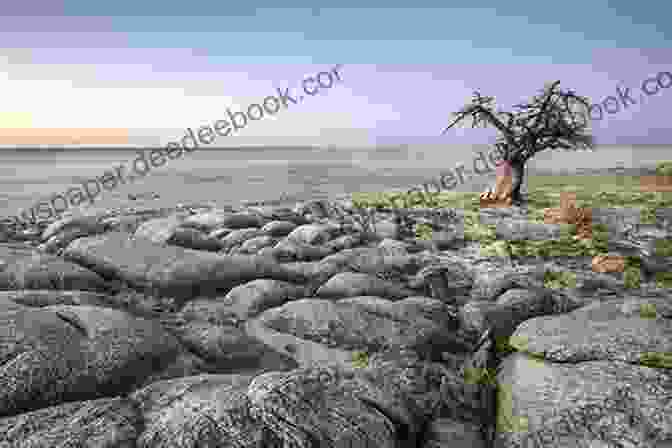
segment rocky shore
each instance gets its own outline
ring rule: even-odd
[[[352,216],[336,215],[333,210],[352,211],[348,201],[309,201],[292,207],[261,205],[222,209],[196,205],[157,210],[118,210],[94,216],[77,216],[21,228],[4,223],[0,232],[0,447],[280,448],[353,447],[369,448],[672,447],[672,292],[647,281],[638,289],[626,289],[621,274],[593,272],[589,259],[514,259],[481,256],[477,242],[465,240],[458,209],[436,239],[425,241],[403,234],[391,213],[379,212],[375,232],[361,232]],[[507,238],[552,238],[558,228],[550,224],[529,224],[521,208],[482,209],[482,217]],[[668,230],[644,226],[615,247],[641,247],[656,239],[670,239]],[[543,282],[548,272],[572,272],[578,280],[573,288],[551,289]],[[658,266],[669,270],[669,259],[657,259]],[[417,221],[433,212],[418,210]]]

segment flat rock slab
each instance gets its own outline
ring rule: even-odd
[[[648,299],[617,299],[591,304],[564,315],[538,317],[527,321],[518,326],[511,339],[516,348],[555,362],[577,362],[605,360],[639,363],[643,355],[653,353],[672,355],[672,306],[667,299],[660,298]],[[646,310],[656,309],[656,317],[648,317]]]
[[[10,416],[69,401],[112,396],[132,390],[133,386],[174,360],[178,352],[178,341],[162,330],[160,324],[142,319],[138,319],[117,310],[88,306],[53,306],[35,309],[7,300],[0,302],[0,416]]]
[[[106,291],[108,287],[104,279],[94,272],[79,265],[62,259],[56,256],[43,254],[34,254],[27,257],[16,260],[5,269],[0,275],[0,289],[5,290],[34,289],[75,290],[100,291]]]
[[[404,316],[392,316],[385,312],[381,313],[350,303],[334,303],[330,300],[316,299],[303,299],[289,302],[280,307],[270,309],[262,313],[255,322],[270,330],[322,345],[321,353],[328,349],[335,349],[345,352],[362,351],[372,353],[401,348],[415,351],[424,358],[439,358],[441,352],[453,350],[453,333],[437,323],[421,316],[417,311]],[[278,342],[268,341],[268,336],[260,335],[267,344],[276,346]],[[297,350],[295,359],[302,364],[301,354]]]
[[[126,233],[111,233],[106,235],[76,240],[68,246],[64,254],[65,258],[85,266],[105,278],[120,279],[137,289],[151,291],[178,299],[189,299],[198,296],[212,296],[227,292],[232,288],[252,280],[265,278],[297,283],[303,283],[305,277],[284,267],[276,262],[263,257],[240,255],[229,256],[171,246],[162,246],[141,238],[130,239]]]
[[[135,446],[135,441],[140,434],[139,430],[142,426],[141,414],[137,411],[135,403],[125,398],[116,397],[62,404],[12,417],[0,419],[0,447],[29,447],[41,448],[75,446],[100,447],[104,446],[125,447]]]
[[[663,448],[668,446],[672,437],[672,415],[669,411],[672,400],[672,377],[668,370],[647,368],[620,362],[602,361],[583,362],[575,365],[557,364],[531,358],[519,352],[504,359],[497,377],[498,385],[497,433],[495,446],[503,448],[540,447],[613,447],[617,446]]]

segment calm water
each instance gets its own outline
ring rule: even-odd
[[[296,200],[318,197],[331,197],[359,191],[377,191],[409,187],[426,181],[461,162],[471,169],[475,151],[489,151],[487,146],[444,146],[413,148],[358,149],[346,148],[322,149],[316,150],[283,148],[196,152],[153,169],[145,178],[130,185],[120,185],[115,191],[104,191],[93,204],[97,208],[132,204],[143,205],[169,206],[179,203],[210,202],[218,205],[237,204],[242,200],[257,201],[278,199],[283,196]],[[13,215],[50,195],[63,192],[84,179],[102,175],[104,171],[122,163],[128,165],[136,157],[133,150],[94,149],[85,151],[43,152],[0,151],[0,207],[3,216]],[[539,154],[529,165],[530,171],[567,169],[572,167],[595,168],[615,167],[619,161],[626,167],[647,166],[670,157],[670,147],[623,147],[598,147],[595,152],[578,154],[551,152]],[[495,179],[491,176],[477,176],[455,190],[460,191],[481,191]],[[160,198],[129,201],[129,194],[150,196],[156,192]]]

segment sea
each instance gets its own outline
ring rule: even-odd
[[[166,162],[163,166],[153,169],[144,177],[101,193],[92,204],[87,202],[71,211],[88,213],[103,209],[123,207],[172,207],[179,203],[221,206],[238,206],[242,203],[258,202],[291,204],[310,199],[334,198],[358,192],[390,191],[405,189],[427,183],[461,163],[465,168],[465,181],[453,190],[481,192],[494,181],[494,169],[481,175],[472,168],[481,151],[486,159],[492,147],[485,145],[407,145],[376,147],[343,147],[329,145],[309,147],[281,147],[265,146],[203,149]],[[88,179],[99,177],[119,164],[130,167],[139,150],[149,153],[149,148],[86,148],[30,149],[0,147],[0,209],[4,217],[15,215],[52,195],[62,193]],[[659,161],[672,159],[672,145],[603,145],[590,152],[547,151],[538,154],[528,163],[528,175],[612,171],[619,168],[624,173],[640,169],[651,169]],[[481,161],[477,170],[485,171]]]

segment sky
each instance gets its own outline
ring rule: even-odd
[[[412,9],[387,2],[340,0],[336,6],[320,7],[317,1],[266,2],[247,0],[244,5],[219,0],[163,1],[25,0],[3,4],[0,35],[0,145],[163,145],[181,138],[189,126],[193,129],[227,118],[226,110],[239,111],[287,88],[297,93],[302,79],[339,65],[342,82],[249,125],[234,135],[218,138],[212,146],[317,144],[330,145],[487,143],[497,135],[493,130],[457,129],[441,135],[453,113],[469,101],[474,90],[496,98],[498,106],[506,110],[540,92],[546,82],[556,81],[597,103],[630,87],[635,104],[619,104],[619,110],[590,123],[599,143],[672,144],[669,122],[672,88],[663,88],[649,96],[641,93],[641,82],[658,74],[663,85],[672,84],[672,3],[666,2],[644,6],[641,2],[606,0],[547,2],[524,0],[414,1]]]

